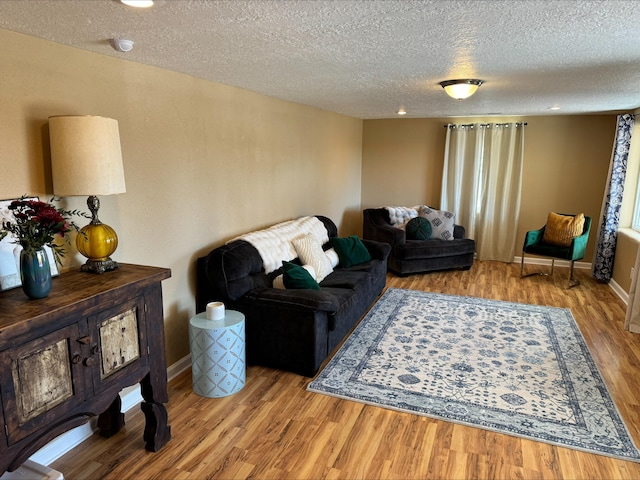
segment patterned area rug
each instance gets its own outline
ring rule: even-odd
[[[310,384],[307,390],[408,412],[630,461],[640,462],[640,455],[612,400],[569,309],[529,305],[400,289],[388,289],[317,377]]]

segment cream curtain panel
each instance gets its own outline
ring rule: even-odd
[[[522,170],[524,153],[524,123],[447,125],[441,200],[441,208],[456,214],[456,223],[465,226],[468,237],[476,240],[477,258],[481,260],[493,260],[512,262],[514,258],[521,197]]]

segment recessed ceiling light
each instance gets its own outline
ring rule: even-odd
[[[153,6],[155,1],[151,0],[120,0],[121,3],[125,5],[137,8],[148,8]]]
[[[560,107],[558,106],[552,106],[547,109],[551,110],[560,110]]]
[[[397,112],[398,115],[406,115],[407,112],[406,112],[405,108],[401,107]]]

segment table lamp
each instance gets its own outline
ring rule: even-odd
[[[71,115],[73,116],[49,116],[50,141],[53,185],[54,194],[60,196],[88,195],[87,205],[92,215],[91,222],[80,230],[76,238],[77,250],[88,259],[80,270],[89,272],[100,273],[117,268],[118,264],[110,258],[119,243],[115,230],[98,219],[98,212],[100,204],[97,195],[108,195],[126,192],[118,124],[117,120],[96,116]]]

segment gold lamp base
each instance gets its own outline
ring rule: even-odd
[[[82,265],[80,269],[84,272],[88,272],[100,274],[110,270],[114,270],[119,267],[118,263],[109,258],[103,260],[95,260],[89,259]]]
[[[97,214],[100,204],[97,196],[90,196],[87,201],[88,207],[92,214],[92,219],[90,223],[81,229],[76,238],[76,245],[80,253],[88,258],[87,262],[81,266],[81,271],[96,273],[100,274],[118,268],[118,264],[109,257],[114,253],[118,245],[118,238],[114,229],[100,221]]]

